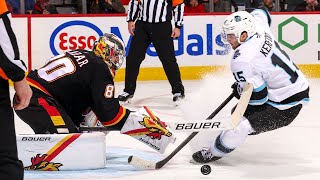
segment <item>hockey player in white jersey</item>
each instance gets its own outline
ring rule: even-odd
[[[284,50],[282,50],[272,34],[269,27],[271,20],[270,14],[266,11],[261,9],[256,9],[250,13],[243,11],[236,12],[228,16],[224,22],[222,28],[222,36],[232,47],[235,51],[231,63],[231,70],[236,81],[232,86],[234,94],[239,100],[244,82],[252,84],[254,88],[247,108],[239,124],[235,129],[223,131],[216,139],[212,145],[197,152],[192,155],[193,160],[199,163],[208,163],[219,159],[232,151],[243,143],[248,135],[255,135],[260,133],[277,129],[288,125],[296,118],[305,102],[309,101],[309,86],[304,75],[293,62]]]

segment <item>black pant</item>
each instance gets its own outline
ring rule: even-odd
[[[36,134],[44,134],[63,133],[67,133],[65,132],[67,129],[69,133],[76,133],[79,131],[71,118],[66,112],[62,106],[57,103],[55,99],[48,95],[37,89],[32,87],[33,94],[30,100],[30,104],[27,108],[20,110],[16,110],[16,114],[26,123],[31,127]],[[59,132],[58,129],[64,129],[63,132]]]
[[[172,88],[172,93],[180,93],[184,94],[184,88],[181,79],[180,71],[175,56],[173,41],[171,36],[172,30],[171,21],[160,23],[148,23],[141,21],[137,21],[135,27],[135,34],[132,38],[129,53],[126,62],[125,85],[124,91],[128,93],[133,95],[135,91],[136,87],[136,81],[139,73],[139,69],[142,62],[145,58],[145,54],[148,47],[151,43],[153,43],[159,58],[162,63],[165,72],[170,84]]]
[[[250,135],[255,135],[260,133],[269,131],[277,129],[283,127],[288,126],[297,116],[302,108],[302,105],[300,104],[284,110],[280,110],[270,105],[265,103],[265,104],[257,106],[248,105],[248,106],[244,114],[244,118],[245,116],[249,121],[252,127],[252,128],[256,131]]]
[[[11,104],[9,92],[9,85],[7,80],[0,78],[0,138],[1,136],[0,145],[0,180],[22,180],[24,175],[23,165],[21,161],[18,160],[17,150],[16,137],[14,123],[14,118],[13,111],[11,107]]]

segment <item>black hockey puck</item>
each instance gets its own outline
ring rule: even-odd
[[[130,163],[132,160],[133,156],[130,156],[128,159],[128,163]]]
[[[201,172],[203,175],[207,175],[211,173],[211,167],[208,165],[203,165],[201,168]]]

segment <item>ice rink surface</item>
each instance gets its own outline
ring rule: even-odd
[[[140,179],[158,180],[171,179],[195,179],[228,180],[316,180],[320,179],[320,130],[319,110],[320,106],[320,79],[309,79],[310,87],[310,103],[302,109],[296,120],[287,127],[255,136],[249,136],[244,144],[228,155],[216,162],[210,163],[212,171],[209,175],[202,175],[200,169],[202,165],[189,163],[192,153],[211,143],[219,132],[201,132],[165,166],[159,170],[139,170],[127,164],[127,158],[132,154],[149,160],[158,161],[162,159],[171,152],[190,134],[183,133],[175,134],[178,140],[169,146],[164,154],[159,154],[131,137],[114,132],[110,133],[106,136],[107,150],[107,165],[105,169],[78,171],[63,171],[55,172],[25,171],[25,179],[51,179],[73,180],[80,179],[98,180],[107,179],[129,180]],[[137,90],[132,103],[124,106],[132,110],[136,110],[145,105],[157,113],[163,121],[182,121],[186,119],[204,119],[212,113],[231,92],[230,86],[233,82],[233,77],[224,74],[220,76],[215,75],[198,81],[183,81],[186,91],[186,99],[178,108],[173,104],[168,81],[156,81],[138,82]],[[18,134],[33,133],[29,127],[17,118],[16,123],[16,130]],[[235,98],[216,116],[226,117],[230,115],[230,110],[237,102]],[[116,83],[116,95],[122,92],[124,82]]]

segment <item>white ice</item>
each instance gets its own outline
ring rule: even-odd
[[[249,136],[245,143],[234,151],[220,160],[209,164],[213,171],[207,176],[201,174],[200,169],[202,165],[190,163],[192,153],[211,143],[218,132],[200,133],[166,165],[159,170],[139,170],[127,164],[127,158],[132,154],[150,160],[159,161],[175,149],[189,134],[176,134],[178,140],[169,147],[164,154],[160,154],[147,147],[143,144],[130,137],[114,132],[108,134],[106,138],[107,146],[107,168],[96,170],[47,172],[33,171],[25,171],[25,179],[44,179],[48,180],[59,179],[67,180],[84,179],[94,180],[111,179],[128,179],[132,180],[137,179],[161,180],[168,179],[200,179],[223,180],[255,180],[259,179],[268,180],[320,180],[320,140],[320,121],[318,112],[320,105],[319,97],[320,87],[320,79],[309,79],[310,85],[310,94],[311,102],[303,108],[296,120],[287,127],[255,136]],[[145,105],[157,112],[163,121],[179,121],[205,118],[210,115],[231,92],[232,77],[224,74],[220,76],[214,75],[199,81],[183,81],[186,92],[186,100],[181,106],[177,107],[173,105],[170,87],[168,81],[158,81],[138,82],[136,93],[131,104],[125,106],[132,110],[136,110]],[[31,129],[16,116],[16,130],[18,134],[32,133]],[[217,116],[227,116],[237,101],[233,99]],[[123,90],[124,82],[116,83],[116,96]]]

